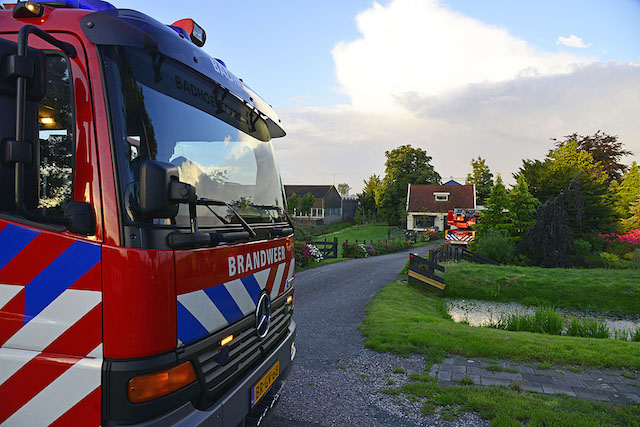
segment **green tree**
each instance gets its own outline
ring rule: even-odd
[[[499,231],[509,233],[511,226],[511,213],[507,210],[510,204],[509,196],[500,175],[498,173],[495,184],[487,201],[487,208],[484,212],[479,221],[477,227],[481,234],[487,234],[491,231]]]
[[[300,203],[300,197],[295,193],[294,193],[288,198],[287,199],[287,211],[289,215],[294,216],[295,210],[299,209]]]
[[[476,159],[471,159],[472,173],[468,174],[466,180],[466,184],[475,184],[478,203],[484,205],[491,192],[494,184],[493,181],[493,174],[491,173],[489,168],[486,164],[486,160],[479,157]]]
[[[521,239],[528,230],[535,224],[536,210],[540,203],[529,191],[527,182],[524,176],[519,176],[517,183],[509,193],[509,203],[512,223],[511,232],[512,237],[517,241]]]
[[[614,194],[616,194],[615,206],[616,212],[621,218],[625,219],[628,217],[630,205],[640,197],[640,169],[634,160],[631,167],[624,176],[622,182],[618,185]]]
[[[577,150],[591,154],[595,162],[600,164],[602,168],[607,174],[609,178],[620,181],[623,174],[627,171],[627,166],[619,162],[625,156],[632,155],[631,151],[624,149],[622,143],[618,141],[618,137],[607,134],[599,130],[594,135],[588,136],[582,136],[575,133],[565,136],[565,141],[559,141],[555,139],[557,147],[560,147],[568,142],[575,141]]]
[[[346,183],[339,183],[337,187],[338,192],[343,196],[348,196],[350,191],[350,186]]]
[[[532,265],[548,268],[566,268],[586,263],[576,251],[571,219],[566,208],[571,205],[578,205],[581,199],[580,192],[580,184],[578,179],[573,179],[568,189],[564,189],[554,198],[547,201],[536,211],[536,221],[516,247],[516,254],[525,254]]]
[[[354,218],[354,220],[358,227],[364,222],[363,216],[360,209],[357,209]]]
[[[546,200],[541,197],[543,192],[544,182],[544,176],[550,162],[548,159],[544,161],[527,159],[522,162],[523,163],[518,172],[513,174],[514,179],[518,180],[522,176],[527,182],[529,190],[534,197],[541,201]]]
[[[372,174],[368,180],[364,180],[364,187],[362,193],[357,194],[359,204],[363,211],[364,216],[371,217],[377,213],[378,208],[376,202],[376,194],[379,192],[382,185],[382,180],[378,175]]]
[[[384,178],[382,188],[378,193],[376,201],[379,207],[379,211],[388,223],[393,224],[400,223],[406,216],[406,203],[407,191],[409,183],[417,185],[422,184],[440,184],[441,177],[430,163],[432,159],[425,151],[419,148],[414,148],[410,145],[403,145],[393,150],[385,152],[387,158]]]
[[[306,215],[310,214],[311,208],[312,208],[315,201],[315,200],[314,196],[310,193],[306,193],[302,198],[300,198],[299,206],[299,210],[302,214]]]
[[[600,232],[611,232],[617,220],[614,209],[615,195],[609,193],[609,177],[600,163],[595,161],[592,155],[588,152],[579,150],[577,141],[568,141],[548,154],[548,163],[542,179],[544,186],[539,190],[543,200],[548,200],[558,194],[565,188],[569,187],[575,178],[579,184],[582,200],[581,205],[584,211],[583,221],[572,221],[571,225],[575,233],[595,231]],[[567,210],[570,218],[578,218],[575,204],[569,204]]]
[[[626,231],[637,229],[640,229],[640,196],[638,199],[630,205],[629,214],[630,216],[622,221],[622,224],[625,232]]]

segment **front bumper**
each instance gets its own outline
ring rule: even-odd
[[[250,372],[244,377],[230,390],[209,408],[205,410],[198,410],[189,402],[178,408],[166,414],[143,423],[139,426],[164,426],[169,425],[188,426],[201,425],[227,427],[235,427],[242,423],[249,414],[252,422],[260,421],[272,404],[278,397],[278,392],[284,384],[290,372],[295,354],[296,323],[292,320],[288,328],[287,336],[258,367]],[[280,375],[270,389],[256,405],[252,410],[251,406],[251,391],[254,386],[276,362],[280,361]]]

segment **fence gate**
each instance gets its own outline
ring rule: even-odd
[[[414,284],[426,284],[440,291],[444,290],[445,286],[444,279],[436,274],[436,271],[444,272],[446,269],[435,261],[435,252],[431,249],[429,257],[431,259],[424,258],[413,253],[410,254],[409,271],[409,283]]]
[[[338,257],[338,241],[335,237],[333,241],[327,241],[326,239],[323,241],[309,241],[306,243],[316,246],[322,254],[324,259],[334,259]]]

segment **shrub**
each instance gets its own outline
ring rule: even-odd
[[[512,261],[514,254],[514,244],[506,235],[500,232],[488,232],[481,236],[477,245],[477,250],[479,254],[486,257],[504,264],[508,264]]]
[[[573,317],[570,321],[564,335],[591,338],[601,338],[599,339],[609,338],[609,328],[606,321],[595,319],[580,319]]]
[[[617,255],[605,252],[601,252],[603,253],[600,253],[600,257],[604,260],[607,266],[611,268],[614,267],[615,263],[619,261],[619,257]]]
[[[592,244],[585,240],[580,239],[576,239],[574,242],[577,251],[580,256],[586,257],[591,252],[592,248]]]
[[[317,247],[313,245],[309,245],[295,241],[294,244],[295,262],[296,266],[302,267],[306,267],[310,265],[312,261],[318,262],[323,259],[323,255]]]
[[[496,328],[514,331],[522,331],[558,335],[562,334],[564,323],[563,317],[552,308],[537,308],[533,314],[517,312],[501,316],[495,326]]]
[[[640,269],[640,249],[636,249],[633,254],[633,260],[632,258],[633,268],[636,269]]]
[[[407,248],[411,247],[411,243],[403,240],[393,240],[386,243],[382,242],[377,242],[365,245],[363,244],[348,242],[344,242],[342,245],[342,256],[346,258],[363,258],[371,256],[381,255],[395,252],[407,249]]]
[[[296,266],[303,267],[307,267],[311,263],[312,257],[311,251],[309,247],[305,244],[296,241],[294,244],[295,262]]]
[[[342,245],[342,253],[343,257],[348,258],[360,258],[364,256],[361,252],[360,249],[360,245],[355,243],[345,242]]]

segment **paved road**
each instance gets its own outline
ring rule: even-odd
[[[425,364],[419,356],[403,359],[387,354],[380,354],[364,349],[362,336],[357,327],[365,317],[365,306],[378,291],[396,278],[408,259],[408,251],[384,256],[346,261],[305,271],[296,275],[296,298],[294,318],[298,326],[296,345],[297,354],[293,369],[279,403],[262,423],[268,427],[326,425],[381,426],[449,425],[436,416],[426,417],[420,415],[420,402],[411,402],[400,397],[379,393],[382,388],[399,385],[406,380],[406,375],[392,374],[394,367],[401,366],[408,372],[422,372]],[[466,415],[454,425],[477,425],[477,416]],[[425,246],[411,251],[427,255],[429,247]]]

